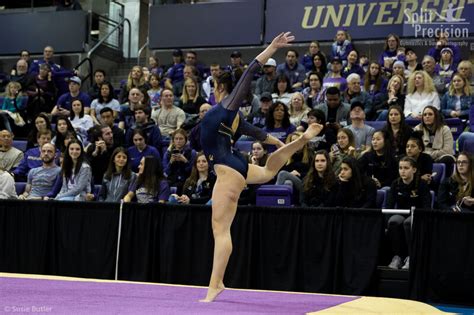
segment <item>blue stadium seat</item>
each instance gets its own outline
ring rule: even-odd
[[[435,173],[437,174],[433,177],[432,178],[433,183],[437,186],[434,187],[438,187],[440,183],[442,183],[445,178],[446,170],[446,165],[443,163],[433,163],[433,173],[437,172]]]
[[[256,206],[284,206],[286,207],[291,206],[292,202],[291,197],[292,199],[293,189],[290,185],[262,185],[257,189],[256,194]]]
[[[453,136],[454,140],[456,141],[457,139],[463,131],[465,127],[465,126],[461,119],[457,118],[447,118],[449,119],[445,119],[445,122],[449,127]]]
[[[421,123],[421,121],[417,119],[406,119],[405,121],[409,126],[414,127]]]
[[[25,190],[26,184],[26,182],[15,182],[15,187],[17,195],[18,195],[22,194]]]
[[[378,189],[380,190],[377,190],[376,203],[376,208],[381,208],[381,209],[385,208],[386,202],[386,197],[387,191],[382,189]]]
[[[176,186],[172,186],[171,188],[170,186],[170,194],[176,194],[177,192],[177,187]]]
[[[94,184],[94,189],[92,193],[93,193],[95,197],[94,200],[98,200],[98,198],[102,185],[98,184],[96,184],[95,186]]]
[[[471,154],[474,154],[474,140],[468,139],[464,142],[464,146],[463,148],[459,148],[461,152],[462,151],[465,151]]]
[[[244,152],[251,153],[252,149],[252,145],[253,141],[249,141],[243,140],[245,141],[238,141],[236,142],[234,147],[238,150],[242,152]]]
[[[23,152],[25,152],[27,147],[27,141],[25,140],[14,140],[13,143],[13,147],[14,147],[18,149]]]

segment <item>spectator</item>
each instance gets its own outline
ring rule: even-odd
[[[458,66],[458,70],[459,74],[466,78],[469,83],[472,92],[473,90],[474,92],[474,78],[472,74],[473,73],[472,68],[472,63],[468,60],[464,60],[460,62]]]
[[[129,93],[128,102],[121,105],[119,123],[118,127],[122,129],[127,129],[131,127],[134,123],[134,112],[135,108],[141,104],[146,105],[143,92],[137,88],[132,88]]]
[[[347,83],[346,79],[342,76],[342,69],[343,65],[342,60],[338,57],[334,57],[331,61],[331,71],[327,73],[323,81],[323,89],[326,90],[330,88],[331,87],[336,87],[341,91],[345,91],[347,87]]]
[[[440,107],[440,102],[438,94],[434,88],[433,81],[425,71],[416,71],[409,77],[408,82],[407,94],[405,99],[404,114],[407,119],[422,119],[422,113],[427,106],[432,106],[438,110]]]
[[[29,74],[28,71],[28,66],[29,66],[27,61],[23,59],[19,59],[16,64],[15,70],[14,68],[10,76],[10,81],[12,82],[16,82],[20,83],[21,87],[21,91],[26,93],[29,87],[33,84],[34,80],[34,75]]]
[[[66,201],[86,201],[86,196],[91,190],[91,185],[92,175],[91,168],[87,162],[83,148],[81,143],[76,140],[72,140],[68,145],[65,152],[61,169],[62,183],[61,189],[55,198],[55,200]]]
[[[333,60],[335,57],[340,59],[342,64],[344,67],[347,63],[347,59],[349,52],[353,50],[353,46],[351,42],[351,37],[348,32],[344,29],[339,29],[336,33],[336,35],[334,39],[334,43],[332,44],[331,51],[331,56]]]
[[[323,78],[325,77],[328,71],[326,58],[322,52],[317,52],[313,57],[313,63],[310,72],[314,72],[317,73]],[[308,77],[308,73],[307,71],[307,75]],[[322,84],[322,79],[321,82]]]
[[[188,140],[187,133],[182,129],[177,129],[172,133],[170,145],[163,158],[163,169],[171,186],[177,187],[177,193],[179,196],[182,192],[183,185],[186,179],[190,174],[196,156],[196,152],[187,144]]]
[[[386,39],[385,41],[384,50],[379,57],[378,64],[383,67],[384,71],[392,72],[391,71],[393,63],[397,60],[397,51],[400,45],[400,39],[397,35],[393,34],[389,34]]]
[[[201,80],[206,77],[205,65],[201,63],[198,61],[197,52],[195,51],[188,51],[186,54],[185,61],[185,65],[194,67],[196,70],[196,72],[195,76]]]
[[[44,199],[52,190],[55,183],[61,172],[61,168],[55,164],[57,148],[51,143],[45,143],[41,146],[40,161],[40,165],[29,170],[26,184],[24,192],[17,197],[20,199],[26,199],[30,200],[37,199]]]
[[[305,80],[305,74],[306,72],[304,66],[298,63],[298,52],[293,49],[289,49],[286,54],[285,63],[279,64],[276,69],[278,76],[284,75],[288,78],[289,82],[289,86],[290,88],[298,91],[302,89],[304,78]]]
[[[265,122],[265,126],[264,130],[272,136],[281,140],[285,140],[288,136],[290,134],[296,131],[296,127],[290,123],[290,117],[287,106],[283,102],[277,101],[272,104],[268,112]]]
[[[320,150],[315,152],[314,160],[308,172],[303,181],[303,189],[301,197],[301,202],[302,206],[315,207],[331,207],[335,202],[335,194],[338,189],[338,182],[333,170],[330,157],[326,150]]]
[[[88,143],[88,130],[94,126],[93,120],[90,115],[85,114],[85,109],[81,100],[77,99],[72,102],[72,108],[71,113],[69,118],[74,129],[79,136],[83,139],[83,142],[86,146]]]
[[[275,60],[270,57],[263,67],[263,71],[264,75],[257,79],[256,83],[255,94],[261,97],[265,92],[269,93],[273,92],[276,79],[277,75],[276,74],[276,69],[277,65]]]
[[[454,62],[453,52],[451,48],[447,47],[446,47],[441,50],[441,58],[438,64],[439,66],[439,75],[443,78],[445,83],[449,84],[450,81],[452,76],[457,70],[457,66]]]
[[[137,203],[151,203],[153,202],[164,203],[168,201],[170,194],[170,190],[169,185],[163,173],[161,162],[158,158],[151,156],[142,157],[139,168],[137,181],[129,187],[129,191],[123,198],[124,202],[131,202],[135,196]]]
[[[339,181],[338,189],[335,194],[335,201],[334,206],[342,207],[359,208],[365,209],[370,208],[374,208],[376,199],[377,190],[374,181],[366,176],[361,174],[356,159],[351,157],[345,157],[342,161],[338,175],[338,183]]]
[[[397,61],[394,62],[392,69],[392,73],[388,79],[389,79],[395,75],[397,75],[401,76],[405,79],[408,78],[409,74],[407,70],[406,71],[405,63],[402,61],[397,60]]]
[[[414,128],[423,132],[423,140],[425,148],[425,152],[431,156],[436,163],[444,163],[446,166],[446,172],[447,176],[451,175],[455,161],[454,154],[454,140],[450,128],[445,124],[441,114],[436,107],[430,105],[425,107],[422,114],[422,122]]]
[[[359,159],[359,166],[361,173],[371,177],[375,183],[377,188],[379,189],[383,187],[389,187],[397,177],[397,162],[390,144],[388,134],[380,129],[373,134],[370,150],[362,155]]]
[[[379,93],[383,94],[387,93],[387,81],[383,78],[381,70],[381,66],[375,62],[371,62],[369,66],[369,70],[366,74],[364,78],[364,86],[363,90],[368,93],[374,99]]]
[[[113,87],[110,82],[104,81],[100,86],[100,92],[97,98],[92,101],[90,109],[90,114],[95,124],[100,125],[100,114],[102,109],[107,107],[113,109],[113,118],[118,118],[118,114],[121,110],[120,104],[116,98],[115,100]]]
[[[237,68],[238,70],[243,72],[247,66],[243,61],[241,52],[236,50],[237,51],[233,51],[230,56],[230,65],[228,65],[226,71],[233,73]]]
[[[414,72],[419,70],[423,70],[422,64],[418,63],[417,58],[416,52],[412,49],[410,48],[406,48],[405,53],[406,57],[405,59],[407,66],[407,71],[409,75]]]
[[[306,143],[305,146],[300,150],[294,153],[287,162],[283,169],[279,171],[277,177],[276,181],[276,185],[288,185],[292,187],[294,192],[294,195],[298,197],[295,201],[296,204],[299,204],[299,197],[303,190],[303,179],[307,174],[310,168],[311,164],[313,160],[313,154]],[[299,138],[303,133],[296,131],[288,136],[286,140],[287,144]]]
[[[343,94],[343,101],[349,104],[356,102],[360,102],[363,106],[364,111],[366,116],[370,117],[373,109],[372,104],[372,97],[366,92],[361,90],[361,78],[358,74],[354,73],[347,76],[347,90]]]
[[[298,92],[294,92],[292,96],[289,105],[290,123],[295,126],[299,126],[300,125],[302,121],[306,121],[307,119],[307,115],[310,110],[310,109],[305,102],[304,98],[302,93]]]
[[[456,212],[474,211],[474,161],[473,156],[465,152],[461,152],[457,158],[455,171],[453,175],[442,182],[439,189],[438,198],[438,202],[441,209],[451,209]]]
[[[337,133],[337,143],[332,146],[329,154],[330,156],[333,168],[333,171],[337,174],[339,173],[341,164],[343,160],[347,157],[356,157],[355,140],[354,136],[351,130],[346,128],[341,128]]]
[[[365,150],[369,148],[371,144],[372,139],[375,129],[370,126],[365,124],[365,117],[364,106],[360,101],[356,101],[351,104],[350,117],[352,124],[346,127],[351,130],[355,138],[355,145],[356,150],[360,152]]]
[[[212,107],[209,103],[205,103],[201,105],[196,124],[191,130],[189,134],[189,140],[191,148],[195,150],[197,152],[201,151],[200,134],[201,127],[200,123],[204,117],[205,115]]]
[[[57,11],[63,11],[78,10],[82,10],[82,8],[80,2],[77,0],[59,0],[58,4],[57,5]]]
[[[28,135],[27,139],[27,149],[29,149],[38,146],[37,140],[38,136],[37,137],[38,132],[47,130],[51,131],[51,134],[53,134],[52,128],[48,115],[45,113],[41,113],[35,118],[34,123],[34,125]]]
[[[410,137],[407,143],[406,150],[407,156],[413,158],[417,163],[416,167],[418,172],[418,176],[424,181],[428,184],[430,184],[432,179],[433,164],[433,160],[429,154],[424,153],[425,149],[422,138],[422,133],[418,131],[414,131]]]
[[[359,64],[359,59],[358,55],[359,55],[357,51],[353,49],[349,53],[347,57],[347,63],[342,72],[342,76],[346,78],[351,74],[356,73],[354,74],[358,74],[362,79],[364,77],[365,73],[363,69]]]
[[[183,72],[185,64],[184,65],[183,54],[180,49],[175,49],[172,54],[173,64],[167,71],[167,77],[165,83],[165,87],[171,90],[176,96],[181,94],[184,78]]]
[[[307,123],[303,122],[296,130],[304,132],[307,128],[307,126],[313,123],[317,123],[323,126],[323,128],[319,134],[308,142],[309,148],[314,152],[320,150],[324,150],[329,151],[331,146],[336,143],[336,133],[334,129],[326,127],[326,122],[324,113],[318,109],[312,109],[308,114]]]
[[[444,78],[439,75],[439,68],[435,67],[437,66],[433,57],[429,56],[425,56],[423,59],[422,63],[423,69],[431,78],[433,82],[435,88],[439,95],[443,95],[446,91],[446,83]]]
[[[194,114],[198,114],[200,106],[207,101],[200,95],[198,83],[195,78],[191,77],[192,78],[186,78],[184,82],[183,91],[182,95],[179,102],[179,107],[187,114],[193,115]]]
[[[69,92],[66,93],[60,96],[58,100],[56,105],[50,113],[54,116],[70,116],[70,112],[72,109],[72,102],[77,99],[81,100],[84,107],[84,112],[89,115],[90,109],[90,105],[91,101],[88,95],[80,90],[82,82],[80,78],[75,76],[68,79],[69,83],[68,84]]]
[[[147,94],[147,91],[150,87],[148,83],[146,82],[142,67],[138,66],[133,66],[129,74],[126,82],[121,88],[119,99],[119,103],[125,103],[128,98],[130,92],[132,88],[136,88],[140,90],[143,94]]]
[[[150,88],[147,92],[150,100],[150,104],[152,108],[152,109],[159,108],[160,106],[161,94],[163,90],[160,84],[160,78],[158,74],[152,73],[150,76],[149,80]]]
[[[61,66],[55,63],[54,63],[53,59],[54,55],[54,49],[53,47],[48,45],[49,46],[44,47],[43,54],[43,59],[41,60],[33,60],[29,68],[29,73],[37,75],[40,71],[40,67],[43,63],[49,66],[49,70],[54,74],[58,72],[61,72]]]
[[[124,145],[125,141],[125,135],[124,130],[120,128],[114,124],[114,112],[111,108],[107,107],[105,107],[100,110],[100,121],[102,125],[105,125],[110,127],[112,131],[113,135],[114,144],[118,147]]]
[[[6,87],[6,94],[3,100],[2,105],[0,109],[0,117],[3,123],[3,128],[7,129],[8,131],[12,132],[11,122],[18,127],[22,127],[26,124],[24,120],[20,113],[24,108],[23,104],[26,104],[26,100],[20,93],[21,87],[20,83],[16,82],[9,82]]]
[[[338,87],[329,87],[326,92],[326,102],[319,105],[315,108],[323,111],[325,115],[326,125],[335,129],[339,129],[339,127],[347,126],[347,120],[349,119],[350,105],[341,101],[340,93]]]
[[[51,67],[47,64],[41,64],[39,67],[39,73],[35,75],[32,84],[28,87],[27,94],[29,98],[27,108],[27,112],[29,120],[34,120],[37,115],[42,112],[50,113],[54,106],[54,102],[56,95],[56,86],[52,80]]]
[[[37,140],[38,146],[27,150],[24,154],[24,156],[17,168],[12,172],[15,176],[16,181],[25,181],[26,177],[31,169],[36,168],[41,166],[43,162],[41,156],[42,151],[41,149],[44,144],[51,142],[52,136],[51,130],[43,130],[38,132],[37,136]]]
[[[110,159],[107,170],[104,175],[98,199],[99,201],[112,202],[119,202],[128,192],[128,188],[137,180],[137,175],[131,171],[129,157],[127,152],[123,147],[118,147],[113,152]]]
[[[152,114],[152,118],[156,123],[160,129],[163,138],[169,138],[173,132],[181,127],[185,120],[186,116],[184,111],[176,106],[173,105],[174,100],[174,96],[172,91],[168,89],[164,89],[162,93],[162,104],[161,108],[153,110]]]
[[[400,160],[399,167],[399,173],[400,177],[393,182],[387,196],[387,208],[392,209],[411,209],[412,207],[428,209],[431,208],[431,198],[429,188],[424,182],[419,180],[416,163],[411,157],[405,157]],[[411,232],[412,216],[398,214],[394,214],[388,219],[387,235],[391,244],[391,250],[394,255],[391,262],[388,267],[392,269],[399,269],[400,267],[405,270],[409,269],[409,259],[411,239]],[[401,257],[405,256],[404,253],[408,253],[403,262]]]
[[[310,72],[308,75],[308,79],[309,83],[307,87],[302,91],[306,103],[310,108],[314,108],[320,104],[324,102],[324,98],[325,94],[323,88],[322,90],[323,79],[322,75],[318,72]]]
[[[23,152],[12,146],[13,142],[14,134],[5,129],[0,131],[0,169],[7,171],[13,171],[20,163],[24,156]]]
[[[394,74],[389,81],[387,87],[388,93],[380,93],[375,96],[374,101],[372,116],[378,121],[382,121],[387,119],[388,111],[389,107],[394,106],[398,106],[403,109],[405,103],[404,80],[402,76]]]
[[[387,114],[386,125],[381,129],[388,134],[389,141],[393,150],[393,154],[398,158],[406,154],[406,148],[408,140],[412,134],[413,130],[410,126],[406,124],[405,119],[402,108],[397,105],[392,105],[388,110],[388,116]]]
[[[474,98],[467,79],[458,73],[456,73],[453,75],[448,91],[444,95],[441,100],[441,110],[445,118],[452,118],[469,119],[469,112],[471,107],[474,103]]]
[[[197,154],[190,176],[186,180],[183,187],[183,194],[180,196],[176,195],[171,197],[171,199],[175,198],[178,203],[183,204],[206,204],[211,200],[213,188],[216,180],[215,174],[210,170],[208,161],[204,153],[201,152]]]
[[[202,85],[203,95],[204,96],[206,97],[207,101],[210,105],[216,105],[217,103],[215,99],[214,91],[215,85],[219,76],[221,75],[222,71],[220,66],[218,63],[214,63],[210,65],[210,73],[211,75],[206,78]],[[257,85],[258,87],[258,82]]]
[[[272,97],[270,93],[266,92],[264,92],[260,97],[260,105],[257,111],[249,114],[247,117],[247,121],[253,125],[260,128],[264,128],[267,114],[272,104]]]
[[[273,103],[277,102],[281,102],[282,103],[288,107],[291,99],[292,94],[292,90],[290,82],[288,77],[287,76],[282,74],[283,75],[278,75],[278,77],[276,78],[272,96],[273,99]]]
[[[126,136],[126,144],[129,148],[133,143],[133,131],[138,128],[142,129],[146,134],[147,144],[152,146],[160,151],[162,146],[162,139],[160,130],[153,120],[150,120],[150,115],[151,113],[150,108],[143,105],[136,106],[134,111],[135,121],[135,125],[127,131]]]
[[[164,71],[163,68],[160,64],[160,62],[158,56],[154,55],[151,55],[148,59],[148,66],[150,73],[150,75],[154,75],[153,74],[157,75],[158,80],[160,81],[162,80]]]
[[[266,163],[269,156],[269,154],[265,144],[263,144],[263,142],[257,140],[253,142],[251,147],[251,151],[248,156],[248,162],[251,164],[261,166],[265,166]]]
[[[153,156],[161,160],[161,155],[159,150],[153,146],[147,144],[148,139],[145,131],[140,128],[133,129],[132,136],[133,146],[128,148],[128,154],[130,158],[130,165],[133,172],[138,172],[139,165],[142,158],[146,156]]]
[[[110,127],[106,125],[102,125],[98,126],[95,126],[91,131],[92,140],[90,145],[87,148],[86,155],[92,169],[92,175],[94,184],[98,185],[102,183],[103,175],[106,171],[111,156],[116,147],[117,147],[114,142],[113,135],[112,131]]]
[[[106,74],[105,70],[99,69],[98,69],[94,71],[94,81],[93,85],[89,88],[88,93],[89,96],[91,100],[94,100],[98,98],[101,94],[101,87],[104,82],[106,82]],[[114,91],[111,87],[112,96],[114,95]],[[92,103],[91,106],[92,108]]]
[[[8,172],[0,168],[0,200],[3,199],[16,199],[18,198],[16,194],[15,185],[15,183],[12,175]]]
[[[312,41],[309,46],[307,51],[304,55],[301,60],[301,64],[305,67],[305,69],[307,72],[312,70],[313,66],[313,58],[316,54],[320,52],[320,45],[318,41]]]
[[[77,134],[69,119],[65,117],[62,117],[58,118],[57,123],[55,129],[55,135],[51,141],[57,148],[61,153],[64,153],[66,146],[64,146],[64,141],[66,137],[67,133],[72,133],[76,139],[82,143],[82,139],[80,135]]]
[[[435,61],[435,62],[439,62],[441,60],[442,56],[442,51],[444,48],[448,48],[452,50],[453,54],[454,61],[457,65],[460,62],[461,58],[461,54],[459,46],[458,46],[454,44],[450,44],[448,40],[448,33],[444,32],[439,32],[436,37],[437,42],[436,43],[435,47],[430,48],[429,52],[428,50],[428,55],[432,57]]]

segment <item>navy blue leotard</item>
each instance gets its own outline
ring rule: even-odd
[[[253,137],[258,140],[263,141],[267,138],[267,133],[261,129],[246,122],[239,108],[243,102],[250,88],[251,81],[255,72],[259,70],[261,66],[255,59],[245,71],[231,94],[218,104],[206,113],[201,123],[201,145],[206,156],[212,164],[222,164],[230,167],[236,170],[245,178],[247,177],[248,163],[244,156],[233,148],[233,141],[238,139],[241,134],[247,135]]]

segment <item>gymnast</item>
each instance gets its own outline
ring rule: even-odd
[[[285,145],[279,140],[260,129],[246,122],[239,110],[249,91],[251,82],[253,76],[279,48],[288,47],[294,39],[290,32],[277,35],[268,47],[255,58],[250,64],[234,88],[231,74],[225,73],[218,78],[215,93],[217,104],[204,117],[201,124],[201,145],[209,161],[213,164],[217,178],[212,195],[212,226],[215,243],[213,261],[213,267],[207,295],[201,302],[212,302],[225,288],[223,282],[224,275],[232,249],[230,228],[237,209],[237,204],[240,194],[247,184],[261,184],[271,180],[292,155],[318,134],[324,127],[315,123],[310,125],[304,134],[294,141]],[[276,145],[279,149],[270,155],[265,166],[249,165],[245,157],[231,147],[234,141],[242,134],[251,136],[267,144]]]

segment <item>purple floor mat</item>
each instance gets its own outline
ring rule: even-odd
[[[17,313],[23,312],[28,313],[111,314],[255,314],[301,314],[325,309],[359,298],[355,297],[329,296],[314,294],[297,294],[274,292],[225,290],[214,303],[201,303],[197,301],[205,296],[206,289],[202,288],[124,283],[110,283],[16,278],[0,277],[0,312]]]

